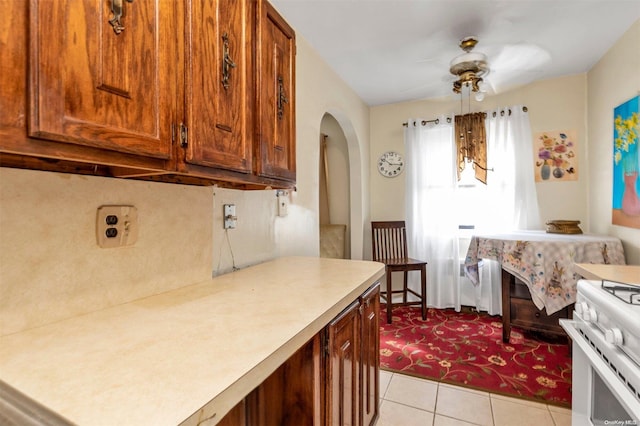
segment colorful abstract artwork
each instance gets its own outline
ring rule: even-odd
[[[570,130],[568,131],[552,131],[542,132],[534,134],[535,166],[535,182],[556,181],[568,181],[577,180],[578,176],[578,163],[576,137],[576,130]]]
[[[640,180],[638,176],[640,169],[640,149],[638,149],[640,133],[640,120],[639,116],[640,106],[640,96],[636,96],[628,101],[614,108],[613,127],[613,189],[612,212],[612,224],[640,229]]]

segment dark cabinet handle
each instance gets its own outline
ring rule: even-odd
[[[229,51],[229,41],[228,34],[224,33],[222,37],[223,45],[222,71],[222,79],[221,81],[224,88],[226,91],[230,85],[229,81],[231,74],[231,69],[235,68],[236,66],[235,62],[231,59]]]
[[[289,103],[288,99],[286,95],[283,78],[282,76],[278,76],[278,90],[277,105],[277,109],[278,119],[282,119],[284,112],[284,104]]]
[[[125,27],[122,25],[121,20],[123,13],[124,6],[123,5],[123,0],[112,0],[111,5],[111,11],[113,14],[113,18],[108,21],[111,25],[116,35],[118,35],[124,31]],[[133,3],[133,0],[125,0],[130,3]]]

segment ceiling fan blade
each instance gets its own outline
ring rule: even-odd
[[[544,68],[551,60],[551,56],[545,49],[533,44],[519,43],[521,44],[508,44],[500,47],[495,46],[493,50],[498,53],[489,54],[490,74],[484,79],[491,87],[493,93],[499,93],[513,87],[531,82],[544,72]]]
[[[490,59],[491,69],[502,72],[514,72],[526,70],[532,70],[539,69],[551,61],[551,57],[548,51],[534,44],[512,44],[503,46],[500,51],[495,57]]]

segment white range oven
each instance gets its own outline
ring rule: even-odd
[[[640,286],[609,281],[579,280],[577,286],[577,294],[573,320],[560,320],[561,324],[572,340],[572,426],[603,425],[640,425]]]

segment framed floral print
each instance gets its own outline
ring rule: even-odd
[[[561,131],[552,131],[542,132],[534,134],[535,166],[535,178],[536,182],[552,181],[568,181],[577,180],[578,176],[578,166],[576,136],[576,130]]]

